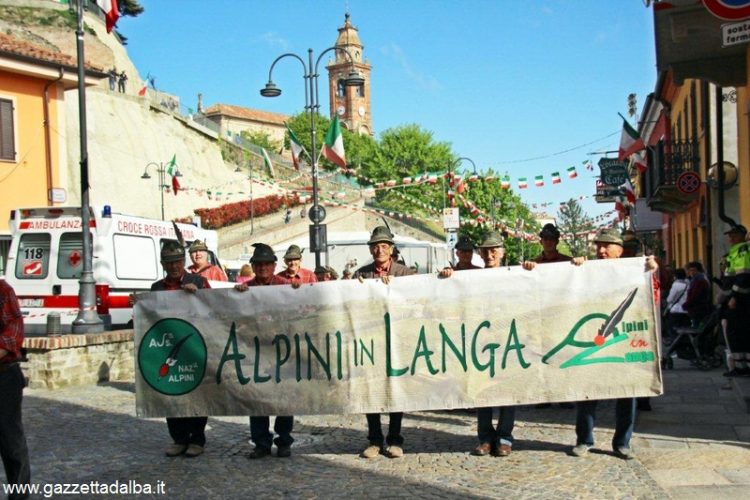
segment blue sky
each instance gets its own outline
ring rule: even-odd
[[[121,19],[117,27],[128,39],[127,51],[142,75],[155,74],[157,88],[180,96],[184,105],[194,108],[199,91],[204,95],[204,104],[226,103],[290,114],[301,111],[304,104],[302,65],[289,58],[276,66],[273,78],[284,94],[274,100],[259,96],[274,58],[289,50],[305,57],[308,47],[317,53],[333,45],[347,9],[365,47],[363,53],[372,65],[372,118],[375,132],[413,122],[434,133],[435,140],[450,142],[456,155],[472,158],[480,171],[490,168],[510,175],[514,188],[526,203],[560,202],[572,197],[593,195],[595,173],[583,170],[582,162],[589,158],[595,165],[600,156],[586,153],[617,149],[622,122],[617,113],[626,114],[626,96],[636,92],[640,106],[654,88],[656,77],[652,12],[639,0],[486,0],[438,1],[416,0],[317,0],[233,0],[140,0],[146,11],[140,17]],[[321,110],[328,111],[326,55],[320,64]],[[613,209],[613,204],[598,204],[589,198],[581,202],[590,216]],[[579,177],[571,180],[564,174],[567,167],[576,165]],[[530,188],[518,191],[515,180],[527,176]],[[545,175],[545,188],[533,187],[534,175]],[[552,186],[550,173],[560,171],[563,183]],[[589,143],[593,143],[564,154],[555,154]],[[554,216],[554,205],[545,210]]]

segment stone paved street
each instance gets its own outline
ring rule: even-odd
[[[407,415],[404,422],[405,458],[392,460],[382,456],[368,462],[356,456],[366,443],[365,418],[359,415],[297,417],[292,458],[251,460],[247,418],[210,418],[206,454],[196,459],[164,457],[163,449],[169,440],[164,420],[143,420],[135,417],[133,383],[118,383],[53,390],[26,390],[24,412],[32,462],[32,480],[38,483],[108,482],[134,480],[144,484],[165,481],[167,496],[181,498],[329,498],[333,497],[512,498],[746,498],[750,487],[750,416],[741,405],[719,370],[701,372],[679,361],[674,370],[665,372],[666,395],[653,401],[654,411],[640,413],[633,443],[639,458],[628,463],[613,456],[609,446],[614,418],[612,404],[600,405],[597,449],[586,458],[576,458],[567,454],[574,441],[574,410],[554,406],[548,409],[521,408],[517,413],[514,453],[508,458],[474,457],[467,452],[476,445],[474,416],[459,412],[421,412]]]

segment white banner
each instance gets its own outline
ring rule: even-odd
[[[334,414],[442,409],[659,395],[662,391],[657,324],[650,273],[644,272],[644,258],[589,261],[579,268],[568,263],[538,265],[532,272],[516,267],[455,272],[448,280],[425,274],[393,279],[388,286],[378,280],[323,282],[294,289],[290,286],[254,287],[243,293],[235,290],[202,290],[192,295],[183,291],[150,293],[140,296],[135,310],[137,413],[141,416]]]

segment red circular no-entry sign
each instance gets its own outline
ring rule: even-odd
[[[677,188],[681,193],[686,194],[691,194],[696,192],[700,188],[701,182],[700,176],[694,172],[683,172],[677,179],[676,184]]]
[[[703,0],[705,7],[714,15],[722,19],[733,20],[740,20],[750,17],[750,0]]]

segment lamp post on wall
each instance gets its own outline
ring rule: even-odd
[[[148,169],[151,165],[155,168],[158,175],[158,186],[160,194],[161,210],[161,220],[165,221],[164,200],[164,189],[171,187],[166,182],[166,166],[161,162],[149,162],[144,169],[144,173],[141,175],[141,179],[152,179],[148,172]],[[175,177],[181,177],[182,175],[177,168],[175,172]]]
[[[313,49],[308,49],[308,63],[295,53],[285,53],[275,59],[270,67],[268,82],[260,92],[263,97],[278,97],[282,91],[272,82],[272,72],[277,62],[286,57],[292,57],[300,61],[303,67],[303,77],[305,81],[305,110],[309,112],[311,129],[311,146],[313,203],[309,213],[311,222],[309,235],[310,241],[310,250],[315,253],[315,262],[316,268],[321,265],[320,252],[327,252],[327,243],[326,226],[320,223],[325,219],[325,211],[319,204],[318,181],[317,135],[315,118],[320,108],[318,92],[318,65],[323,55],[330,51],[341,51],[349,57],[353,68],[344,82],[346,86],[359,86],[364,84],[364,79],[359,73],[355,71],[353,58],[346,48],[333,46],[323,50],[314,62]]]

